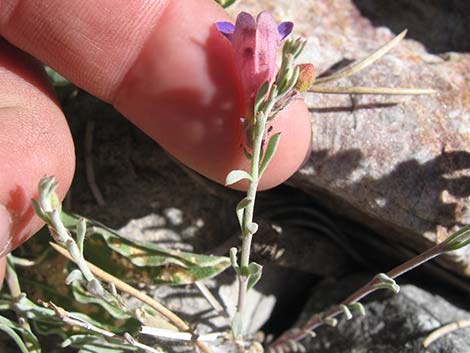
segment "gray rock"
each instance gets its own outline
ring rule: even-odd
[[[370,86],[434,88],[439,93],[433,96],[407,97],[347,96],[310,94],[306,100],[312,111],[312,154],[307,164],[291,179],[290,184],[313,195],[324,195],[321,201],[331,208],[370,226],[388,239],[417,251],[421,251],[444,239],[460,225],[470,224],[470,91],[467,86],[470,79],[470,54],[431,55],[422,44],[414,40],[406,40],[367,70],[336,83],[342,86]],[[301,60],[314,63],[318,72],[322,73],[338,62],[361,59],[394,37],[389,28],[375,27],[373,23],[388,25],[397,33],[407,27],[411,29],[409,37],[418,39],[434,51],[469,49],[458,38],[468,44],[464,29],[470,22],[470,12],[457,11],[461,7],[468,8],[468,2],[406,1],[393,2],[377,1],[326,0],[312,1],[260,1],[239,1],[232,14],[244,9],[253,13],[263,10],[272,10],[278,19],[295,21],[297,32],[307,37],[309,42]],[[444,265],[461,274],[470,276],[470,249],[440,260]],[[443,20],[449,12],[457,22],[447,26],[436,20],[436,13]],[[372,22],[362,14],[372,16]]]
[[[402,285],[399,295],[391,295],[384,293],[375,296],[370,300],[363,301],[367,315],[363,317],[355,317],[348,321],[341,318],[336,328],[324,327],[316,329],[317,337],[304,342],[308,352],[323,353],[363,353],[367,352],[382,353],[416,353],[420,352],[435,353],[463,353],[470,352],[470,327],[463,328],[443,336],[430,345],[426,351],[422,346],[423,340],[433,331],[446,324],[459,320],[469,320],[468,302],[463,303],[467,306],[467,310],[462,309],[442,297],[412,285]],[[366,282],[369,277],[359,276],[354,276],[338,282],[326,281],[315,289],[306,310],[302,315],[301,322],[305,321],[314,313],[320,312],[343,299],[353,291]]]
[[[360,11],[372,21],[375,26],[384,26],[388,27],[394,31],[399,31],[406,26],[410,31],[410,37],[419,41],[425,45],[427,50],[432,53],[445,53],[450,51],[465,52],[470,51],[470,43],[468,40],[468,33],[470,30],[470,23],[468,20],[468,14],[470,10],[470,3],[465,0],[451,0],[444,2],[437,0],[396,0],[392,2],[388,1],[364,0],[354,0],[354,3]]]

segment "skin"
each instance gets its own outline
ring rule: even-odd
[[[0,41],[0,202],[11,214],[11,250],[35,233],[43,225],[31,210],[30,200],[37,196],[37,183],[43,175],[54,175],[59,183],[59,193],[62,198],[69,188],[74,173],[75,157],[71,134],[38,60],[50,66],[85,90],[111,104],[176,158],[205,176],[223,184],[229,170],[248,168],[240,146],[243,141],[239,119],[243,110],[243,96],[234,63],[231,45],[215,28],[214,21],[230,20],[222,9],[212,0],[122,0],[36,1],[4,0],[0,3]],[[311,136],[309,114],[302,100],[295,100],[278,116],[271,133],[282,132],[281,146],[261,182],[261,190],[281,184],[299,168],[309,151]],[[0,280],[4,272],[0,261]],[[237,185],[241,190],[247,185]]]

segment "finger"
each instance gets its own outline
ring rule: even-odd
[[[2,286],[5,274],[6,264],[6,258],[4,257],[2,258],[0,258],[0,291],[2,288]]]
[[[239,119],[242,109],[242,96],[230,46],[227,40],[215,30],[214,21],[227,20],[225,12],[211,0],[168,0],[152,1],[102,0],[98,4],[92,0],[65,2],[60,0],[40,1],[22,1],[4,0],[0,8],[0,31],[9,41],[32,54],[51,66],[83,88],[105,100],[113,103],[119,110],[182,162],[212,179],[223,182],[228,171],[247,166],[241,149],[242,135]],[[260,186],[264,188],[281,183],[298,168],[307,154],[311,134],[307,110],[297,102],[282,119],[278,119],[276,129],[283,132],[282,143],[273,163],[277,167],[269,169]]]
[[[37,197],[37,185],[43,175],[55,175],[59,183],[59,194],[63,196],[70,185],[74,168],[74,152],[72,139],[64,117],[48,87],[47,80],[42,67],[30,57],[16,49],[0,38],[0,200],[0,258],[35,233],[43,224],[34,213],[30,200]]]

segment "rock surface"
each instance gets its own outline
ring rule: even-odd
[[[433,88],[439,92],[435,96],[403,97],[309,94],[306,100],[312,112],[312,153],[308,162],[289,183],[294,186],[313,195],[323,195],[322,201],[331,208],[370,226],[386,238],[417,252],[422,250],[445,238],[459,226],[470,222],[470,55],[463,53],[442,53],[451,50],[468,50],[468,40],[464,34],[470,20],[470,12],[459,11],[470,6],[464,1],[441,2],[433,1],[399,1],[395,2],[356,0],[320,1],[241,1],[229,11],[234,14],[242,10],[256,13],[262,10],[271,10],[278,19],[294,21],[297,33],[306,36],[309,42],[301,60],[314,63],[318,72],[322,73],[338,62],[361,59],[394,37],[391,28],[397,33],[407,27],[411,28],[408,37],[420,40],[406,40],[375,64],[360,73],[329,85],[348,86]],[[470,277],[470,249],[439,261],[459,273]],[[442,52],[441,56],[429,54],[422,42],[433,52]],[[435,18],[445,19],[449,18],[444,24]],[[373,24],[390,26],[377,27]]]
[[[324,353],[363,353],[367,352],[382,353],[415,353],[419,352],[436,353],[450,352],[455,353],[465,353],[470,351],[470,328],[466,327],[447,334],[435,341],[425,350],[422,346],[423,341],[430,333],[444,325],[459,320],[469,320],[470,316],[468,311],[462,309],[438,295],[432,294],[425,290],[412,285],[402,285],[399,295],[390,295],[382,293],[364,302],[366,313],[366,317],[355,317],[348,321],[341,319],[336,328],[324,327],[316,329],[317,337],[306,342],[307,352]],[[359,276],[353,276],[338,282],[325,282],[314,289],[307,308],[301,317],[301,321],[308,319],[312,314],[320,312],[329,306],[343,299],[354,290],[367,281],[369,277]]]

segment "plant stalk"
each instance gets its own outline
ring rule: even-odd
[[[309,321],[300,328],[292,329],[286,332],[270,345],[270,349],[276,349],[276,347],[281,347],[287,344],[291,341],[297,342],[301,340],[311,332],[325,323],[325,319],[335,317],[342,313],[341,305],[350,305],[358,302],[368,295],[379,289],[375,286],[379,281],[378,279],[374,278],[339,304],[332,307],[324,313],[318,315],[314,315]],[[387,276],[394,279],[428,261],[442,254],[445,250],[445,244],[441,243],[431,248],[409,260],[387,272]]]
[[[5,280],[9,289],[10,293],[13,298],[18,298],[21,294],[21,289],[18,276],[15,270],[13,262],[11,259],[11,255],[7,255],[6,263]],[[17,314],[19,325],[31,333],[31,327],[26,317]],[[24,334],[22,334],[23,338],[28,349],[33,353],[37,352],[26,338]]]
[[[239,288],[237,308],[237,312],[241,315],[243,311],[247,293],[248,279],[247,271],[246,270],[249,264],[252,238],[254,233],[249,230],[249,225],[253,223],[253,219],[256,195],[260,177],[259,173],[259,169],[261,161],[261,153],[265,128],[268,114],[270,110],[268,106],[268,111],[262,114],[257,117],[254,136],[253,150],[251,162],[251,167],[250,174],[252,179],[249,183],[247,194],[247,196],[251,201],[244,211],[242,226],[242,244],[240,266],[241,272],[238,277],[239,279]]]

